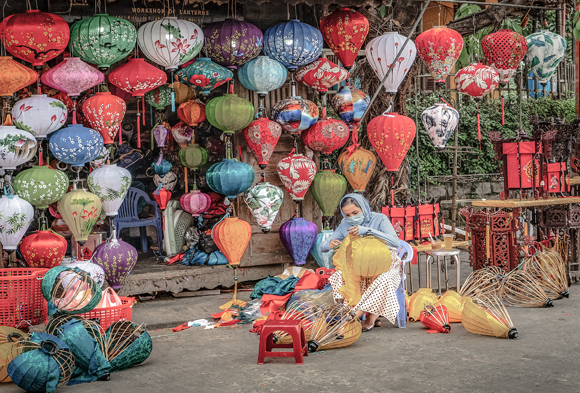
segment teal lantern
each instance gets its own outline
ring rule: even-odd
[[[178,78],[179,82],[191,87],[203,95],[207,96],[214,89],[224,84],[233,79],[233,72],[224,67],[212,62],[210,58],[198,58],[195,62],[180,70],[175,74]]]
[[[315,200],[322,211],[324,217],[333,217],[338,206],[347,189],[347,182],[344,176],[336,174],[334,170],[322,170],[315,175],[310,188]]]
[[[252,166],[234,159],[224,159],[224,160],[211,166],[206,173],[206,180],[209,187],[214,191],[231,199],[235,199],[237,195],[246,191],[252,186],[255,177],[255,173]]]
[[[328,252],[324,253],[320,251],[320,246],[324,243],[330,239],[334,231],[329,229],[324,229],[317,236],[316,240],[312,249],[311,254],[319,266],[324,268],[331,269],[335,269],[332,261],[335,251],[332,250]]]
[[[254,107],[251,102],[234,94],[228,94],[211,99],[207,104],[205,110],[207,118],[210,124],[228,134],[232,134],[247,127],[252,121],[254,117]]]

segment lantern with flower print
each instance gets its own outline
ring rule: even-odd
[[[0,230],[0,242],[4,250],[11,251],[16,250],[20,241],[26,232],[34,215],[34,209],[30,203],[16,195],[3,195],[0,199]]]
[[[282,189],[267,182],[263,183],[258,183],[244,193],[244,200],[259,226],[263,233],[268,233],[271,229],[274,221],[279,211],[283,201],[283,191]]]
[[[342,152],[338,158],[337,162],[341,169],[341,171],[355,192],[363,193],[375,169],[377,160],[373,153],[366,149],[358,148],[351,152],[347,151]]]
[[[106,216],[116,216],[121,205],[124,200],[130,186],[132,179],[130,172],[126,169],[115,165],[102,165],[101,167],[91,172],[87,179],[87,183],[91,191],[101,199],[102,204],[102,208]]]
[[[178,145],[182,148],[186,146],[192,141],[194,134],[194,130],[186,124],[184,122],[180,121],[171,128],[171,131],[173,138]]]
[[[242,131],[247,144],[252,151],[257,161],[258,166],[263,170],[265,169],[280,138],[282,133],[282,127],[278,123],[267,118],[260,118],[255,120],[247,127]]]
[[[20,129],[28,131],[38,139],[45,139],[47,135],[59,129],[65,124],[68,114],[66,106],[57,99],[51,98],[44,95],[35,95],[18,101],[12,111],[13,124]]]
[[[452,70],[463,49],[464,43],[462,36],[456,31],[443,26],[438,26],[425,31],[417,36],[415,43],[418,54],[425,63],[436,83],[442,84]]]
[[[56,159],[70,165],[74,167],[82,167],[88,162],[97,158],[101,153],[103,149],[103,137],[96,131],[90,128],[86,128],[79,124],[71,124],[64,128],[57,131],[51,135],[49,142],[50,150]]]
[[[19,129],[14,126],[0,126],[0,168],[4,170],[15,170],[17,166],[21,165],[29,161],[35,156],[37,149],[37,141],[31,133]]]
[[[93,67],[86,63],[77,57],[64,58],[62,62],[42,74],[41,81],[48,86],[56,89],[65,93],[71,97],[76,97],[80,96],[82,92],[91,88],[104,81],[104,75]]]
[[[566,51],[567,43],[565,38],[555,33],[545,30],[541,30],[526,37],[528,48],[526,56],[527,60],[530,64],[530,68],[538,79],[539,83],[545,86],[553,75],[556,73],[558,65],[563,58]]]
[[[337,57],[343,66],[349,69],[352,67],[367,36],[369,31],[369,23],[366,17],[359,13],[346,8],[341,8],[320,21],[320,29],[326,42]]]
[[[58,203],[58,210],[74,237],[74,240],[78,242],[82,245],[87,240],[89,235],[97,221],[102,209],[102,205],[98,196],[83,189],[77,189],[74,182],[74,188],[63,197]]]
[[[329,154],[345,145],[349,138],[349,129],[346,124],[339,120],[329,118],[317,120],[319,121],[305,131],[301,133],[302,140],[306,146],[312,150],[325,154]]]
[[[290,71],[296,70],[300,66],[308,64],[312,62],[318,58],[322,50],[323,44],[323,40],[321,32],[312,26],[301,22],[297,19],[293,19],[286,22],[280,23],[267,29],[264,35],[264,42],[263,51],[267,55],[283,64]]]
[[[295,74],[295,77],[297,81],[315,89],[320,92],[325,92],[330,88],[341,83],[349,77],[348,71],[336,64],[324,58],[320,58],[311,63],[300,67],[299,67]]]
[[[212,62],[210,58],[198,58],[195,62],[180,70],[176,74],[180,82],[191,87],[206,97],[212,90],[230,81],[233,77],[233,73],[226,68]]]
[[[49,205],[61,199],[66,192],[69,186],[69,181],[68,177],[64,172],[50,168],[49,166],[33,166],[32,168],[21,171],[14,179],[14,189],[19,196],[33,205],[38,209],[47,209]]]
[[[405,116],[399,115],[396,113],[385,113],[376,117],[369,122],[367,126],[367,134],[370,141],[386,168],[390,172],[395,172],[399,170],[399,167],[405,157],[408,150],[415,137],[416,131],[416,126],[413,120]]]
[[[302,201],[312,182],[316,173],[316,165],[314,161],[303,155],[299,154],[295,154],[293,149],[291,153],[280,161],[277,166],[277,172],[282,182],[294,201],[297,202]]]
[[[126,103],[120,98],[113,95],[109,92],[98,92],[93,96],[88,98],[83,105],[83,112],[88,120],[92,128],[99,132],[103,138],[105,144],[112,144],[121,126],[126,110]]]
[[[167,106],[171,105],[171,89],[168,85],[163,85],[156,88],[145,93],[145,102],[155,109],[160,110],[164,110]]]
[[[67,249],[67,240],[62,236],[50,230],[37,230],[36,232],[24,238],[20,246],[20,251],[24,259],[29,267],[50,269],[60,264],[65,256]]]
[[[112,237],[105,242],[97,246],[94,251],[92,259],[93,263],[101,267],[105,273],[105,278],[111,287],[117,291],[121,289],[126,278],[130,273],[137,262],[138,256],[137,250],[131,245],[118,238],[115,230]]]

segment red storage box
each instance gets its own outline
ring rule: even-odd
[[[132,308],[136,298],[130,297],[120,297],[123,305],[119,306],[106,308],[96,308],[91,311],[81,315],[83,317],[87,319],[99,320],[99,324],[105,332],[111,324],[118,321],[132,321]]]
[[[48,269],[32,268],[8,268],[4,269],[0,269],[0,326],[5,326],[16,327],[28,331],[28,325],[38,325],[46,322],[48,317],[47,303],[42,294],[41,289],[42,280]]]

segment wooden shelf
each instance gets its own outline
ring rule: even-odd
[[[476,200],[471,202],[473,206],[480,207],[512,208],[519,208],[534,207],[554,205],[562,205],[576,203],[580,203],[580,197],[565,197],[561,198],[551,198],[545,199],[541,198],[537,200],[533,199],[524,199],[520,200],[518,199],[498,200],[494,199],[486,200]]]
[[[413,248],[415,248],[417,252],[424,252],[432,249],[431,243],[423,245],[421,245]],[[467,241],[453,241],[453,248],[464,247],[465,247],[469,246],[469,242]],[[443,242],[441,241],[437,241],[436,244],[440,244],[442,245],[442,249],[444,249]]]

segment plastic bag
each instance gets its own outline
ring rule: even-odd
[[[262,315],[260,308],[261,304],[261,299],[258,298],[247,302],[246,307],[239,311],[239,319],[250,321],[253,321],[261,317]]]
[[[287,304],[291,304],[295,301],[309,301],[319,306],[330,305],[334,303],[331,285],[327,285],[324,289],[320,290],[312,289],[314,290],[306,290],[298,291],[293,294],[289,300]]]
[[[96,308],[102,308],[117,307],[122,305],[122,302],[120,298],[116,292],[110,287],[107,288],[107,289],[103,291],[102,297],[101,301]]]

